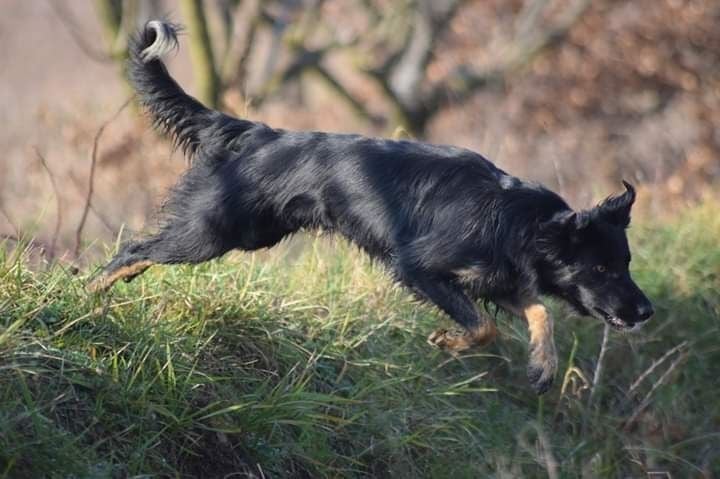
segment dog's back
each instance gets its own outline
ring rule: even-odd
[[[128,245],[109,266],[109,270],[134,261],[151,261],[163,263],[197,263],[216,257],[232,249],[254,250],[271,246],[300,229],[320,228],[340,233],[386,265],[397,279],[419,292],[417,277],[424,276],[461,283],[474,297],[493,300],[522,290],[534,272],[538,224],[570,209],[558,195],[542,187],[512,177],[475,152],[457,147],[320,132],[293,132],[271,128],[261,123],[235,118],[207,108],[184,92],[169,74],[160,57],[177,47],[176,26],[153,20],[130,43],[130,79],[156,126],[174,139],[192,159],[192,165],[166,200],[160,230],[142,243]]]
[[[166,204],[166,215],[170,217],[191,214],[213,224],[214,243],[222,242],[222,249],[234,248],[251,249],[270,246],[283,237],[300,229],[320,227],[343,234],[374,256],[386,260],[395,250],[421,237],[443,233],[455,239],[468,236],[481,218],[493,220],[484,210],[494,207],[522,184],[476,153],[461,148],[320,132],[292,132],[270,128],[264,124],[233,118],[207,108],[185,93],[169,75],[159,58],[177,45],[175,26],[160,22],[151,22],[131,43],[130,78],[147,110],[158,127],[169,134],[192,157],[194,165]]]

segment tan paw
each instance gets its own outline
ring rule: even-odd
[[[460,352],[469,349],[473,345],[469,337],[469,333],[455,329],[440,329],[433,332],[427,339],[428,344],[439,348],[446,351],[455,352]]]
[[[428,343],[439,348],[447,351],[457,353],[475,347],[483,346],[492,342],[498,333],[495,324],[491,320],[481,324],[476,328],[472,330],[448,329],[439,329],[432,333],[427,339]]]
[[[558,361],[555,351],[554,343],[550,340],[546,342],[536,346],[531,350],[530,359],[527,370],[527,374],[532,388],[539,395],[543,394],[551,388],[556,374]]]
[[[128,282],[145,271],[154,264],[152,261],[144,260],[120,268],[110,273],[102,273],[87,285],[86,290],[92,293],[109,290],[115,282],[122,279]]]
[[[108,290],[111,285],[108,285],[106,277],[103,274],[94,279],[86,286],[86,290],[90,293],[94,293]]]

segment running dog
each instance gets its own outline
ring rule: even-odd
[[[574,212],[562,198],[542,186],[511,176],[477,153],[456,147],[319,132],[291,132],[232,117],[206,107],[184,92],[168,73],[160,57],[177,48],[177,25],[162,21],[151,21],[131,40],[128,74],[140,100],[159,130],[170,135],[192,160],[191,166],[169,195],[157,233],[126,243],[89,286],[91,291],[108,290],[118,279],[130,280],[155,264],[202,263],[234,249],[247,251],[270,247],[297,231],[318,228],[343,235],[388,268],[396,280],[420,298],[437,306],[462,328],[458,331],[438,330],[428,338],[431,343],[453,353],[491,342],[496,336],[495,323],[475,307],[478,300],[489,301],[528,321],[530,342],[528,374],[533,390],[542,395],[551,385],[557,368],[552,319],[540,298],[545,295],[563,299],[583,315],[599,318],[617,330],[631,330],[654,315],[651,303],[632,279],[628,269],[631,258],[626,234],[636,190],[624,181],[625,191],[588,210]]]

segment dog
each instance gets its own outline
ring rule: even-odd
[[[492,342],[496,335],[495,322],[475,306],[480,299],[527,320],[529,331],[529,382],[537,394],[549,390],[557,369],[552,320],[540,297],[558,297],[583,315],[598,318],[618,330],[633,330],[654,315],[651,302],[633,281],[628,270],[631,258],[626,233],[636,193],[632,186],[624,181],[625,191],[585,211],[574,211],[560,196],[542,186],[513,177],[477,153],[456,147],[319,132],[291,132],[232,117],[208,108],[184,92],[168,73],[161,57],[178,47],[178,26],[164,21],[150,21],[130,41],[128,74],[140,100],[157,127],[192,159],[190,167],[167,198],[157,233],[126,243],[88,287],[92,291],[108,290],[119,278],[129,281],[154,264],[202,263],[234,249],[249,251],[270,247],[299,230],[321,229],[341,234],[389,269],[395,279],[421,299],[435,305],[460,326],[459,330],[438,330],[429,337],[430,343],[453,353]]]

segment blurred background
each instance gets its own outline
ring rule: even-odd
[[[720,0],[17,0],[0,0],[0,327],[0,477],[228,477],[247,470],[246,477],[676,477],[720,477],[720,404],[718,398],[720,313],[720,195]],[[132,98],[124,73],[128,34],[158,15],[185,25],[179,52],[166,60],[171,73],[186,90],[215,108],[280,128],[350,132],[458,145],[478,151],[512,174],[542,182],[580,209],[622,190],[621,178],[638,185],[632,232],[633,275],[654,303],[658,316],[637,335],[603,334],[601,322],[578,318],[557,306],[557,340],[561,372],[552,391],[539,401],[526,385],[526,325],[500,318],[501,342],[456,361],[429,350],[423,339],[438,325],[438,315],[383,279],[381,270],[343,242],[313,242],[301,237],[259,257],[245,254],[228,269],[217,261],[191,268],[161,268],[109,295],[89,295],[68,273],[90,272],[117,239],[153,227],[155,211],[188,163],[167,139],[155,133]]]
[[[131,100],[123,69],[128,34],[150,18],[165,16],[186,26],[179,53],[166,61],[173,75],[189,93],[226,112],[287,129],[311,129],[408,138],[467,147],[481,153],[512,174],[539,181],[566,196],[573,206],[583,208],[620,189],[623,178],[640,185],[638,214],[662,215],[711,194],[720,175],[720,64],[720,1],[711,0],[222,0],[204,2],[197,0],[3,0],[0,21],[0,51],[4,62],[0,72],[0,146],[0,236],[11,239],[30,234],[51,258],[91,259],[107,240],[142,229],[187,163],[167,140],[156,135]]]

